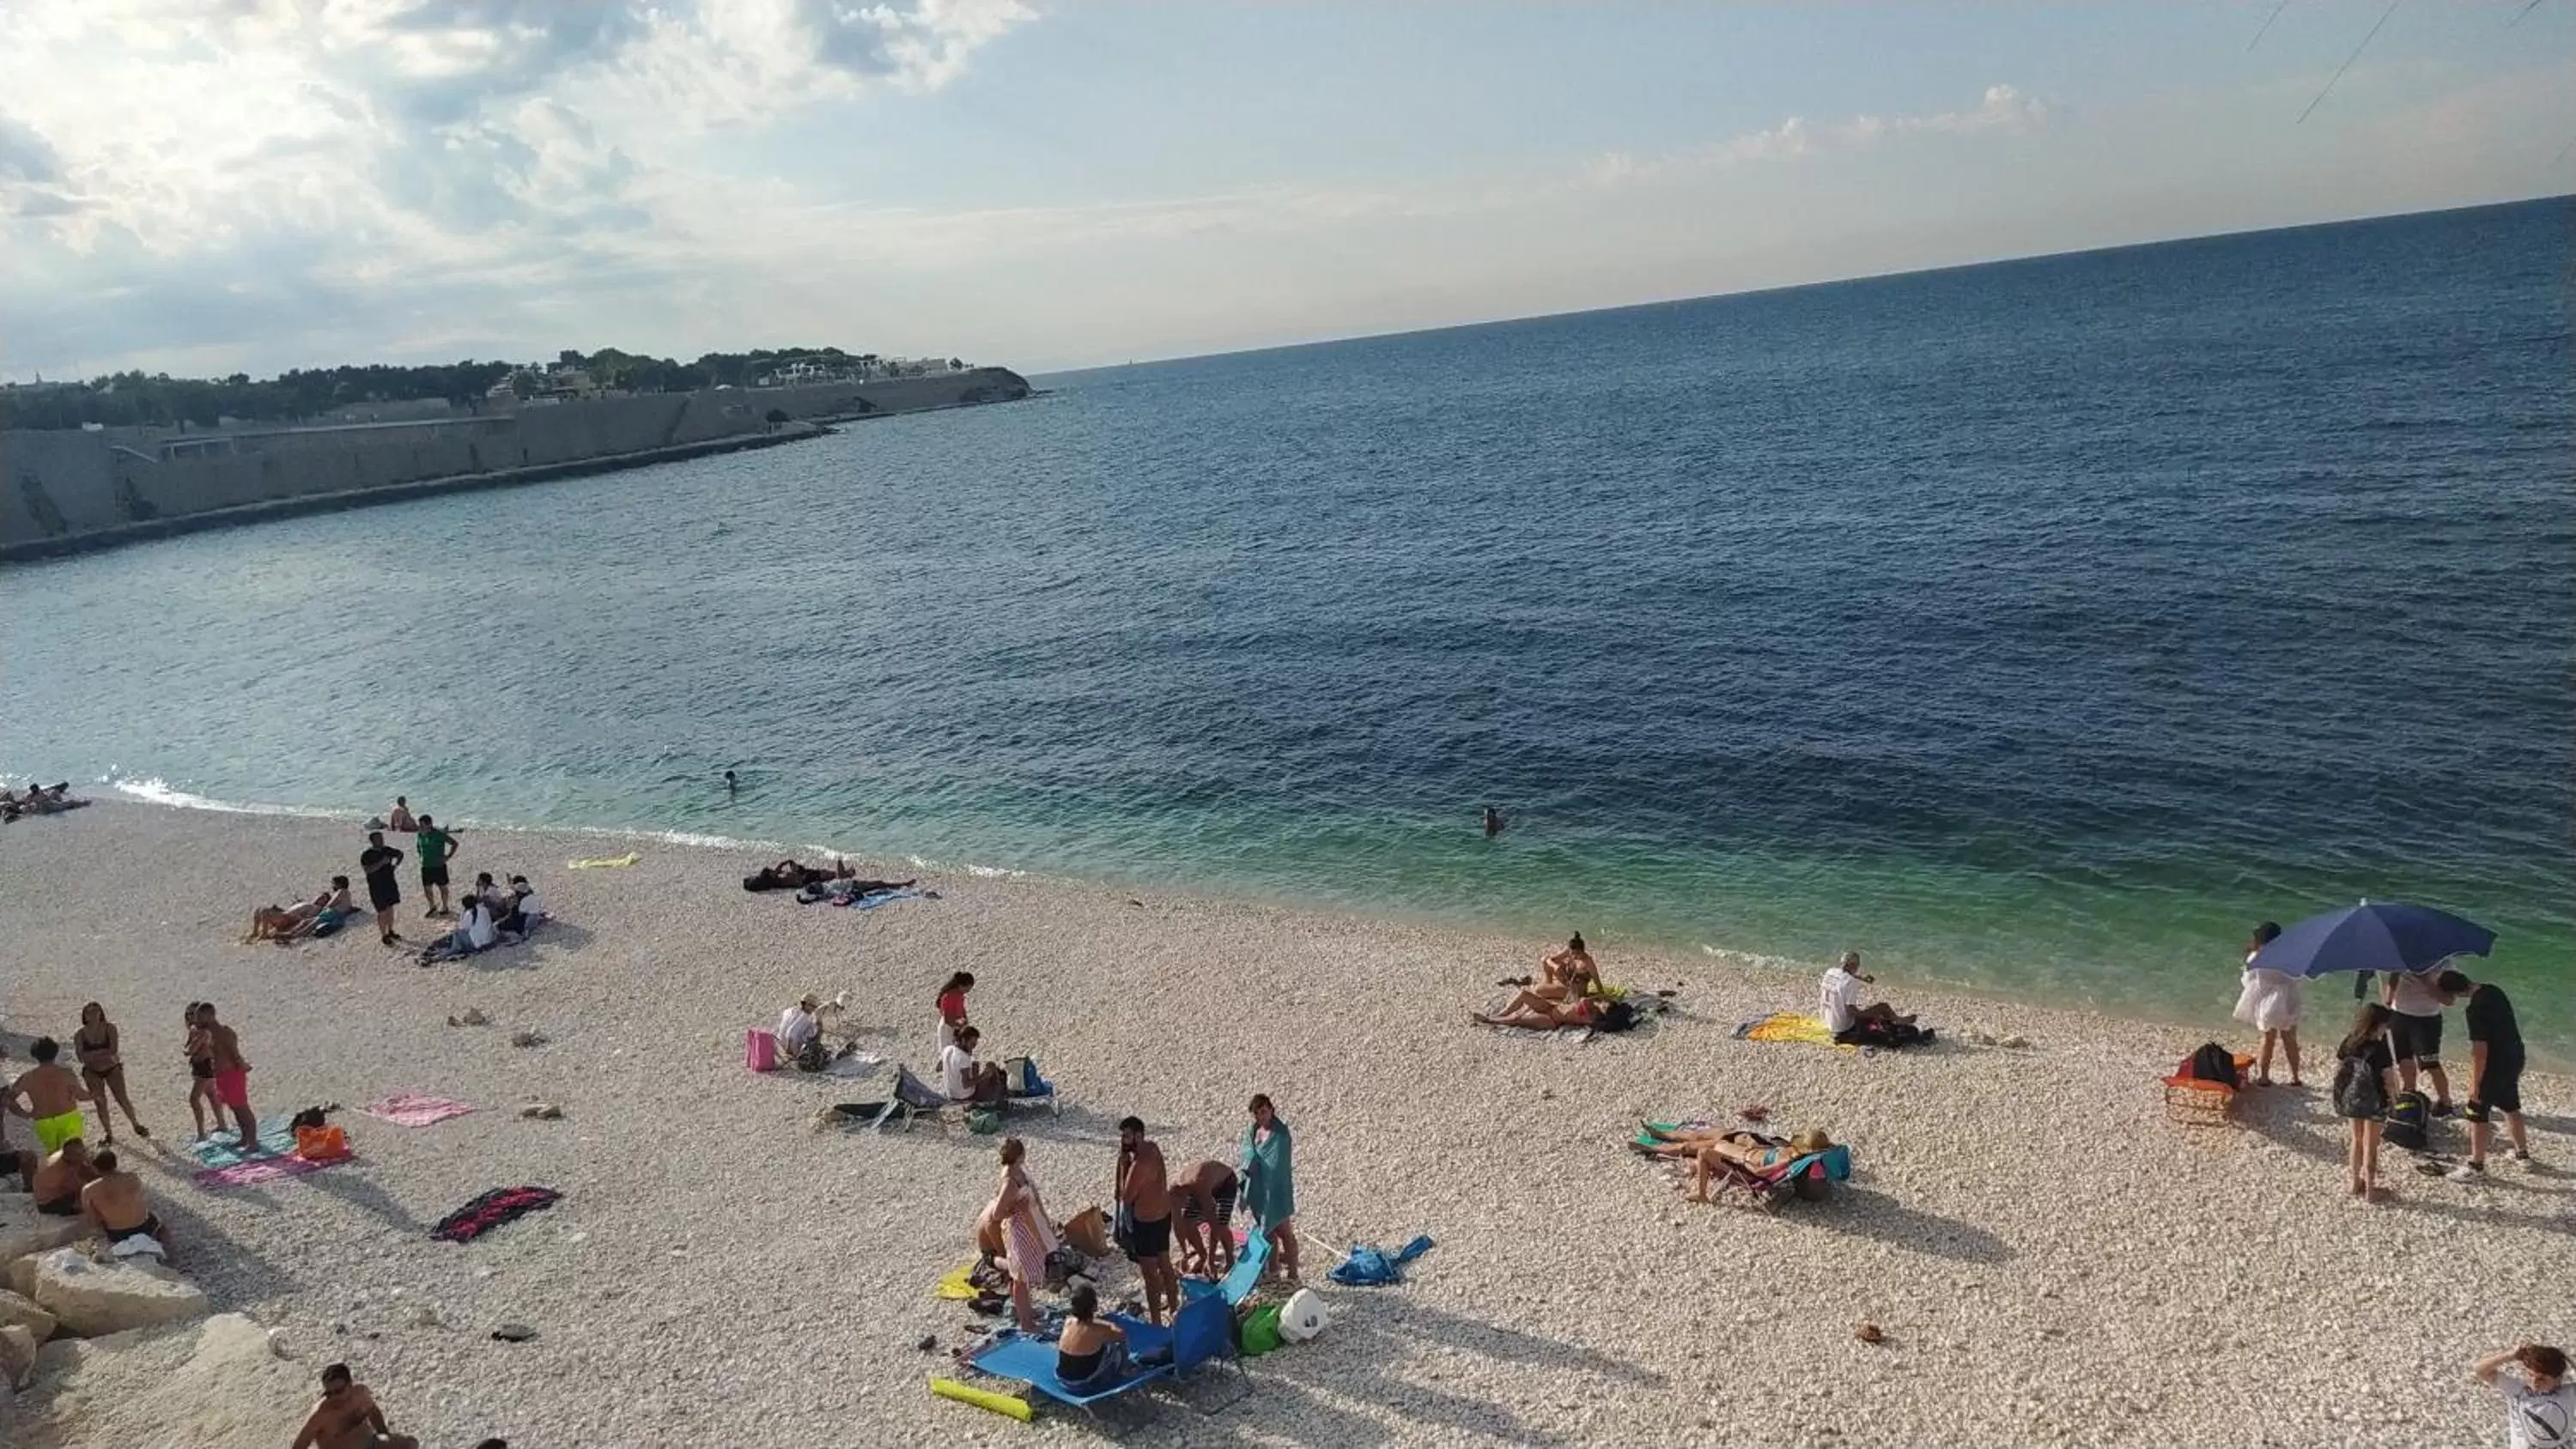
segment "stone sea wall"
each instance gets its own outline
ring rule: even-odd
[[[815,422],[1013,400],[1030,394],[1026,381],[1007,369],[983,368],[927,377],[769,389],[722,389],[606,398],[403,423],[235,433],[47,430],[0,433],[0,561],[74,552],[199,528],[473,487],[499,486],[817,437]],[[766,421],[773,409],[798,421],[782,428]]]

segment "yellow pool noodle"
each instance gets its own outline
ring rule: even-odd
[[[936,1395],[979,1407],[1024,1423],[1032,1419],[1032,1407],[1023,1399],[978,1389],[954,1380],[934,1377],[929,1382],[930,1389]]]

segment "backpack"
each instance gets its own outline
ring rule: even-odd
[[[2365,1120],[2382,1117],[2388,1109],[2380,1073],[2367,1056],[2357,1054],[2340,1058],[2330,1096],[2338,1114],[2344,1118]]]
[[[2430,1107],[2429,1099],[2419,1091],[2399,1091],[2389,1104],[2382,1131],[2383,1141],[2391,1146],[2418,1152],[2426,1150]]]

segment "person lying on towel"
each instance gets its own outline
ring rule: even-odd
[[[1624,1003],[1580,996],[1569,1000],[1558,1000],[1542,994],[1543,988],[1522,989],[1501,1012],[1495,1013],[1470,1013],[1472,1019],[1484,1025],[1546,1031],[1569,1027],[1586,1027],[1609,1032],[1626,1031],[1633,1023],[1633,1009]]]
[[[1000,1103],[1006,1096],[1007,1074],[1001,1065],[977,1063],[973,1054],[980,1039],[980,1031],[971,1025],[959,1029],[953,1043],[941,1051],[940,1062],[943,1092],[951,1102]]]
[[[1684,1156],[1694,1163],[1687,1200],[1704,1203],[1711,1200],[1711,1186],[1770,1181],[1791,1162],[1833,1146],[1824,1132],[1810,1128],[1785,1141],[1745,1129],[1698,1128],[1665,1130],[1648,1127],[1645,1132],[1657,1143],[1650,1151],[1659,1156]]]
[[[744,890],[754,892],[801,889],[809,885],[820,885],[834,880],[851,878],[855,872],[846,862],[836,860],[831,869],[809,867],[791,858],[763,868],[743,880]]]
[[[1913,1014],[1900,1014],[1885,1001],[1863,1004],[1862,985],[1874,983],[1875,977],[1860,972],[1860,954],[1847,951],[1839,962],[1822,976],[1819,1013],[1838,1045],[1901,1047],[1929,1039],[1929,1033],[1916,1026]]]

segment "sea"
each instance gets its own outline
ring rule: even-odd
[[[2426,902],[2482,921],[2536,1050],[2576,1057],[2576,363],[2569,309],[2574,197],[1058,375],[1028,402],[857,423],[818,443],[236,528],[0,571],[0,773],[184,805],[364,814],[401,795],[442,818],[799,846],[1590,940],[1611,968],[1640,947],[1750,959],[1781,971],[1783,1005],[1804,1004],[1814,964],[1854,948],[1900,993],[1909,980],[2185,1023],[2224,1024],[2249,928],[2376,898]],[[2310,994],[2313,1035],[2342,1024],[2341,985]],[[1496,962],[1460,963],[1462,994],[1490,983]],[[40,848],[29,826],[6,827],[0,850]]]

